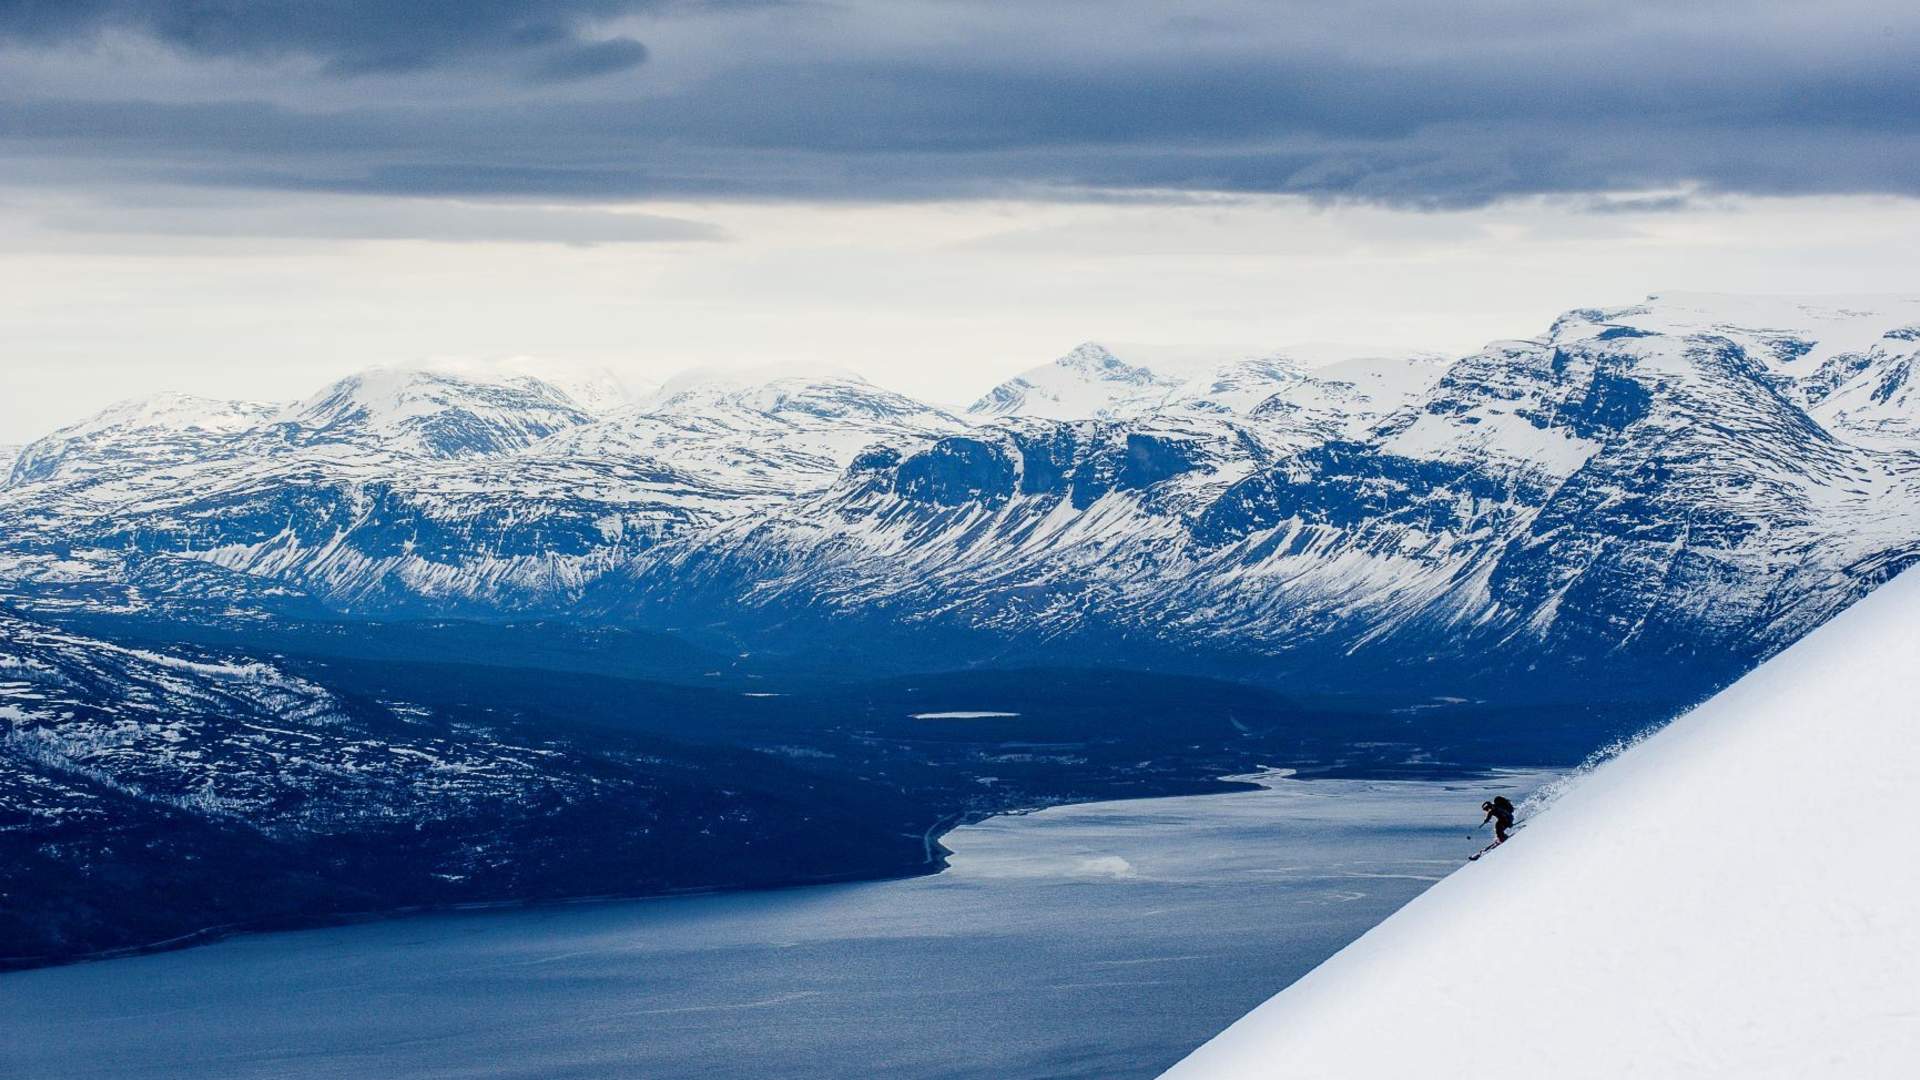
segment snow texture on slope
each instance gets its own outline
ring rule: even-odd
[[[275,413],[275,406],[260,403],[220,401],[170,392],[120,402],[96,415],[15,450],[6,473],[8,485],[87,475],[109,469],[158,468],[197,460],[234,435],[261,424]]]
[[[613,461],[638,456],[670,462],[722,490],[782,495],[823,487],[839,476],[861,450],[880,442],[908,447],[966,427],[966,423],[938,409],[849,375],[782,376],[760,379],[730,374],[694,374],[670,380],[652,399],[600,422],[558,435],[537,449],[540,457],[557,461],[585,456]]]
[[[364,445],[446,459],[480,456],[524,447],[558,431],[592,421],[592,417],[557,388],[532,377],[515,377],[497,382],[485,382],[452,374],[410,369],[372,369],[343,379],[282,414],[275,425],[290,443],[324,442]]]
[[[1912,825],[1920,819],[1919,679],[1911,661],[1920,651],[1920,575],[1908,572],[1695,710],[1575,783],[1508,845],[1458,872],[1167,1072],[1167,1080],[1543,1076],[1568,1077],[1906,1077],[1920,1056],[1920,867],[1913,859]]]

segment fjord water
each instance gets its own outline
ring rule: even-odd
[[[993,1078],[1149,1078],[1373,925],[1463,861],[1484,792],[1524,793],[1545,777],[1510,772],[1489,783],[1273,779],[1257,792],[1076,805],[990,820],[950,833],[951,869],[931,878],[762,892],[431,915],[294,933],[247,936],[191,950],[0,976],[0,1073],[12,1078],[457,1078]]]

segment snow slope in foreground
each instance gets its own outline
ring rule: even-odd
[[[1508,845],[1454,874],[1170,1070],[1163,1080],[1246,1080],[1250,1078],[1661,1077],[1911,1077],[1920,1066],[1920,867],[1914,837],[1920,812],[1920,575],[1908,572],[1722,693],[1585,778]]]

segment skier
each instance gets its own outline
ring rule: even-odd
[[[1483,802],[1482,808],[1486,815],[1482,823],[1483,827],[1489,820],[1495,823],[1495,840],[1492,846],[1497,846],[1507,840],[1514,823],[1515,807],[1505,796],[1495,796],[1491,801]]]

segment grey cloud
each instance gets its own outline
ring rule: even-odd
[[[1908,5],[1841,0],[1819,12],[1731,0],[1698,3],[1485,0],[1440,11],[1420,0],[1269,4],[1207,0],[1172,20],[1145,0],[1034,5],[852,0],[836,5],[687,6],[615,2],[418,4],[418,17],[374,16],[375,28],[342,30],[332,20],[379,5],[330,0],[272,35],[253,16],[176,31],[154,15],[138,25],[187,51],[236,57],[297,48],[342,69],[414,66],[432,80],[401,95],[381,87],[319,105],[266,79],[217,100],[80,101],[27,86],[0,116],[0,155],[64,162],[76,183],[134,180],[311,192],[593,201],[669,195],[825,199],[902,199],[1037,194],[1070,197],[1206,192],[1291,194],[1437,208],[1476,205],[1508,196],[1681,189],[1770,194],[1920,192],[1920,11]],[[15,30],[14,41],[59,42],[137,10],[210,7],[129,0],[78,0],[92,15]],[[639,64],[647,50],[629,36],[586,41],[578,28],[639,10],[654,12],[653,63],[628,80],[578,81]],[[20,23],[21,3],[0,0],[0,28]]]
[[[1585,205],[1586,212],[1600,214],[1622,214],[1675,213],[1699,208],[1701,201],[1687,193],[1635,196],[1601,196],[1590,199]]]
[[[625,39],[594,41],[581,37],[582,24],[660,6],[659,0],[381,0],[0,0],[0,39],[43,45],[69,43],[115,29],[142,34],[189,54],[226,58],[271,58],[289,55],[312,56],[338,75],[412,71],[499,55],[531,60],[533,76],[547,79],[599,75],[636,66],[647,56],[639,42]]]
[[[639,41],[628,38],[619,38],[576,45],[544,56],[534,65],[529,74],[539,82],[566,81],[614,73],[637,66],[647,59],[648,51]]]

